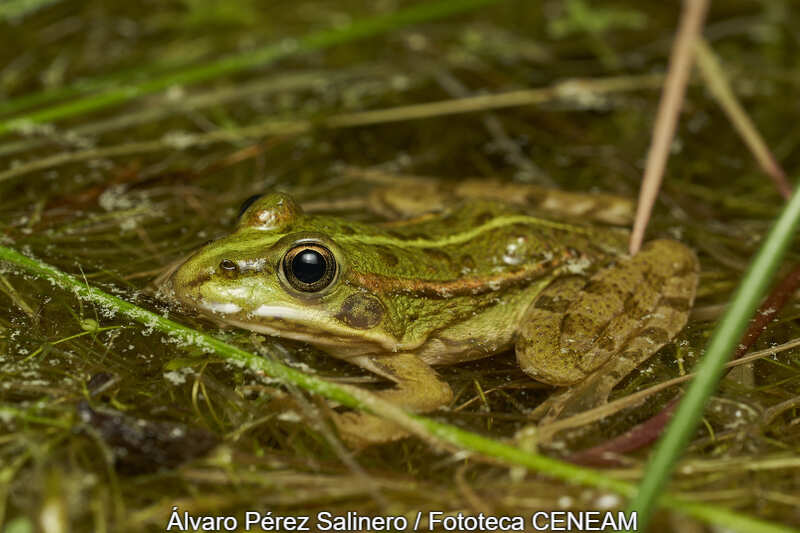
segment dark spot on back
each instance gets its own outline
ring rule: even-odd
[[[612,294],[616,292],[615,288],[612,287],[603,281],[598,280],[594,280],[587,283],[582,290],[583,292],[591,294]]]
[[[625,314],[635,317],[640,317],[645,314],[648,310],[643,308],[640,306],[641,302],[635,297],[630,297],[625,300],[623,308]]]

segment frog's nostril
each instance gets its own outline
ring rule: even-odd
[[[238,272],[238,268],[237,264],[233,261],[229,259],[223,259],[219,264],[219,268],[221,269],[222,273],[228,276],[235,276]]]

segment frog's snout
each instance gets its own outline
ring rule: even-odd
[[[162,286],[164,291],[171,295],[181,303],[192,305],[197,303],[200,293],[200,288],[203,284],[211,279],[211,273],[206,269],[202,268],[195,259],[191,257],[175,268],[174,268],[170,275],[167,276]]]

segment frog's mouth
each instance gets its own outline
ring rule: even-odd
[[[340,358],[347,358],[370,354],[399,351],[400,347],[398,342],[381,331],[367,331],[350,328],[326,316],[323,311],[314,312],[285,305],[262,305],[251,311],[243,310],[238,304],[230,302],[216,302],[203,299],[189,301],[179,298],[185,304],[200,311],[203,315],[221,323],[260,333],[309,343]]]

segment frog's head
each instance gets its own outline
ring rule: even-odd
[[[397,349],[397,341],[387,328],[386,307],[379,297],[348,280],[350,264],[344,249],[336,243],[336,219],[306,216],[290,196],[280,193],[271,193],[243,203],[238,225],[233,233],[208,244],[189,257],[168,279],[165,288],[183,304],[224,323],[263,333],[310,342],[333,353],[354,354]]]

